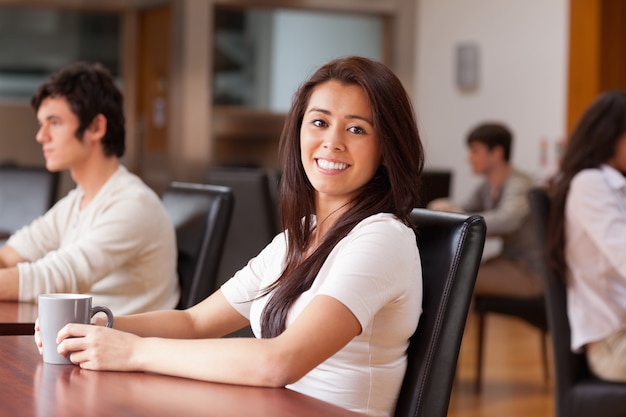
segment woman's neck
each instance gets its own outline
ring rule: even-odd
[[[349,208],[350,202],[347,202],[340,205],[317,204],[316,215],[316,226],[312,233],[312,237],[311,242],[307,251],[307,256],[315,250],[326,234],[336,222]]]

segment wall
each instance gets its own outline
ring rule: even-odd
[[[540,179],[548,175],[556,167],[556,143],[563,138],[566,126],[568,10],[568,0],[518,0],[514,1],[486,0],[416,0],[417,43],[416,48],[416,82],[413,94],[418,121],[425,145],[428,169],[453,169],[454,177],[452,191],[453,199],[464,199],[479,180],[471,171],[466,160],[465,135],[476,124],[485,120],[497,120],[508,124],[514,134],[513,163]],[[479,87],[472,91],[460,91],[455,84],[455,47],[462,42],[476,43],[479,51]],[[546,147],[546,161],[542,163],[542,146]]]
[[[0,163],[5,162],[11,162],[31,166],[43,166],[45,162],[40,144],[36,142],[35,137],[38,127],[35,114],[27,100],[4,100],[0,102]],[[61,176],[59,191],[59,196],[65,195],[70,189],[74,187],[74,183],[68,173],[64,172]]]
[[[35,137],[37,130],[37,123],[34,111],[27,100],[6,101],[0,102],[0,162],[5,161],[9,161],[27,165],[44,165],[44,160],[40,145],[36,142]]]

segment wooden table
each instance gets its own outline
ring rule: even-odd
[[[0,336],[5,335],[32,335],[34,331],[34,323],[38,315],[38,305],[31,303],[14,302],[4,301],[0,301]]]
[[[170,417],[174,416],[237,417],[357,417],[357,414],[287,389],[261,388],[212,383],[145,373],[103,372],[83,370],[74,365],[53,365],[43,363],[31,336],[5,336],[0,338],[0,417],[73,417],[78,416],[101,417],[119,416],[130,417]]]

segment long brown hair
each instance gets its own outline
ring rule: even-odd
[[[566,267],[564,252],[566,239],[564,214],[567,197],[572,179],[582,170],[592,168],[597,168],[611,159],[615,154],[618,141],[626,134],[626,92],[619,90],[612,90],[599,95],[586,110],[578,122],[569,139],[563,155],[559,172],[551,188],[551,208],[548,238],[550,269],[558,276],[565,280],[564,272]]]
[[[284,331],[288,311],[293,302],[304,292],[309,289],[332,249],[362,220],[374,214],[384,212],[392,213],[407,224],[411,224],[409,216],[410,212],[418,203],[418,186],[424,162],[423,149],[410,99],[398,78],[383,64],[361,57],[346,57],[331,61],[317,70],[296,92],[280,138],[280,152],[283,164],[280,192],[281,225],[287,232],[287,251],[283,273],[263,294],[272,294],[261,316],[261,333],[264,338],[275,337]],[[365,92],[371,106],[374,130],[378,140],[383,163],[369,182],[364,185],[347,211],[335,222],[314,252],[305,259],[305,253],[312,239],[312,226],[314,210],[314,190],[305,173],[300,157],[300,129],[311,94],[316,87],[331,80],[338,81],[345,85],[357,85]]]

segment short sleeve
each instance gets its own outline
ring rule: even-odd
[[[402,303],[405,297],[413,296],[417,287],[421,295],[421,266],[414,231],[389,215],[377,215],[358,225],[334,250],[320,272],[318,279],[319,289],[317,293],[333,297],[348,307],[359,321],[364,329],[381,308],[389,304]]]

